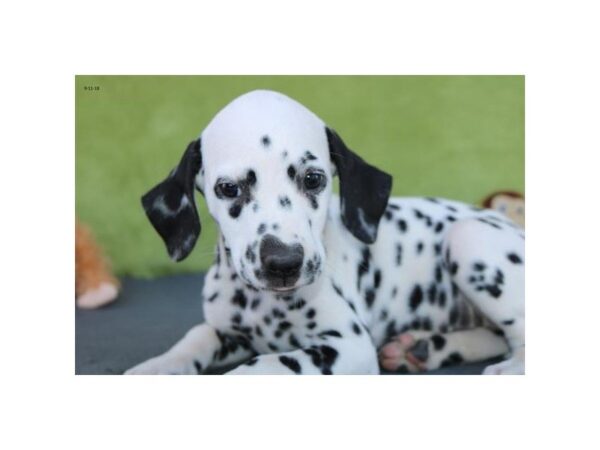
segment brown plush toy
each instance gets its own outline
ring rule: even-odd
[[[498,191],[488,196],[483,202],[483,207],[498,211],[505,215],[514,222],[524,228],[525,226],[525,200],[523,195],[519,193],[511,191]]]
[[[90,231],[87,227],[76,221],[75,256],[75,270],[76,268],[75,281],[76,303],[78,307],[88,309],[97,308],[114,301],[117,298],[120,286],[118,280],[110,273],[109,265],[100,248],[95,241]]]

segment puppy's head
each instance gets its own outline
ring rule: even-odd
[[[147,193],[142,200],[148,217],[165,242],[170,256],[178,261],[186,257],[192,249],[200,232],[200,223],[193,196],[194,186],[204,194],[210,214],[218,224],[227,253],[238,275],[247,283],[259,289],[289,291],[311,283],[322,273],[325,257],[322,239],[331,193],[332,177],[339,174],[342,221],[356,238],[366,243],[374,242],[380,217],[384,211],[391,188],[391,177],[365,162],[347,148],[338,135],[302,105],[281,94],[268,91],[253,91],[236,99],[216,115],[197,140],[190,143],[179,164],[164,181]]]

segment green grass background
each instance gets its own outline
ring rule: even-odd
[[[121,275],[151,276],[205,270],[211,263],[216,231],[202,198],[198,196],[203,232],[192,255],[182,263],[171,263],[160,239],[147,220],[140,205],[140,196],[169,173],[179,159],[189,141],[198,135],[216,112],[238,95],[259,88],[281,91],[307,106],[338,132],[349,146],[369,161],[394,175],[394,195],[441,196],[476,203],[493,191],[503,189],[524,191],[524,77],[517,76],[77,76],[75,80],[76,106],[76,215],[90,226],[112,261],[115,271]],[[100,90],[87,90],[86,86],[96,86]]]

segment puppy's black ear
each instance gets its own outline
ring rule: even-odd
[[[376,239],[379,221],[385,210],[390,194],[392,183],[392,177],[388,174],[367,163],[348,148],[334,130],[326,127],[326,132],[329,145],[330,157],[336,167],[340,180],[340,205],[342,221],[348,230],[358,239],[367,244],[373,243]]]
[[[170,257],[176,261],[180,261],[187,257],[193,248],[200,233],[201,226],[194,198],[194,189],[195,179],[201,168],[202,162],[200,147],[200,139],[189,144],[179,164],[166,179],[152,189],[142,197],[142,204],[148,218],[165,243]]]

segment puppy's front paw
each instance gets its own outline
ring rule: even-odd
[[[201,373],[202,367],[200,363],[192,358],[182,355],[168,354],[168,353],[150,359],[142,363],[131,368],[124,373],[126,375],[193,375]]]

